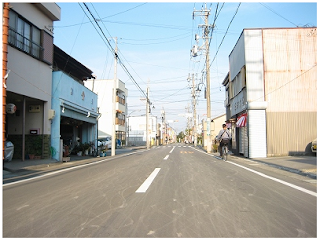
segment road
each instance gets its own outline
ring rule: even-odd
[[[94,164],[57,172],[38,178],[3,185],[3,237],[151,237],[172,238],[229,237],[233,238],[248,237],[258,237],[262,238],[273,237],[317,237],[317,209],[316,184],[288,176],[283,176],[281,172],[271,168],[256,166],[231,158],[225,162],[191,146],[175,144],[131,153],[124,156]]]

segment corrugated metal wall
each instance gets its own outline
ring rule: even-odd
[[[317,112],[299,112],[301,113],[293,112],[268,112],[266,117],[267,121],[267,152],[268,156],[274,156],[291,155],[298,154],[311,153],[310,146],[310,142],[316,137],[317,133]]]
[[[296,28],[294,29],[263,29],[263,36],[264,58],[265,93],[265,97],[268,104],[266,116],[267,124],[267,150],[268,156],[277,155],[283,155],[304,153],[305,151],[309,152],[308,146],[311,141],[316,138],[317,128],[317,44],[316,28]]]

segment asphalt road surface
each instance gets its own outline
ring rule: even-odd
[[[273,237],[317,237],[317,203],[316,184],[290,176],[284,176],[281,172],[241,162],[231,158],[225,162],[190,146],[176,144],[131,153],[124,156],[106,160],[98,163],[55,172],[41,177],[3,185],[3,237],[150,237],[172,238],[229,237],[233,238],[250,237],[268,238]]]

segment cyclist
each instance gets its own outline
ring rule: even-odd
[[[231,134],[227,128],[226,124],[224,124],[222,125],[223,129],[221,130],[220,131],[216,138],[216,139],[221,142],[220,143],[219,147],[220,157],[222,157],[222,147],[225,143],[228,144],[232,136],[231,135]]]

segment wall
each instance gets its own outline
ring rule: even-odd
[[[10,5],[14,10],[40,29],[46,29],[46,31],[52,35],[54,34],[45,27],[52,26],[53,26],[52,20],[59,20],[61,11],[60,7],[55,3],[45,3],[41,4],[43,5],[42,9],[46,9],[45,13],[37,7],[35,6],[40,4],[20,3],[10,2]]]
[[[268,156],[281,155],[310,154],[310,142],[317,137],[317,132],[317,63],[317,37],[315,28],[296,28],[294,29],[267,29],[263,31],[264,41],[263,43],[265,63],[264,67],[265,73],[265,78],[266,100],[268,101],[267,118]]]

